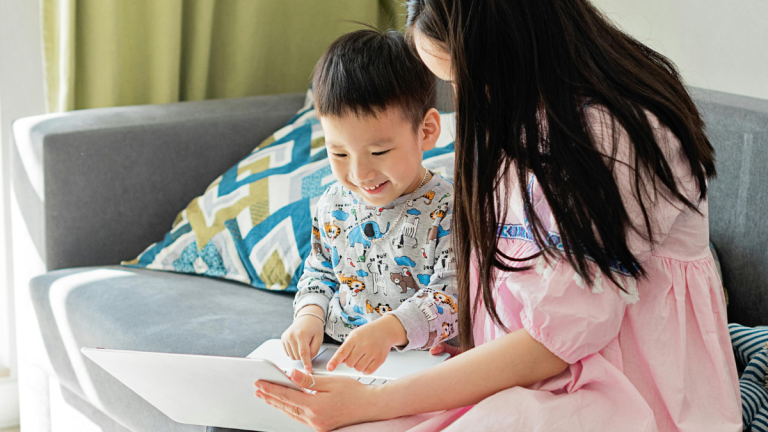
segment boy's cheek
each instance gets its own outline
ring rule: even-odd
[[[349,188],[349,184],[346,182],[346,178],[345,171],[339,166],[337,162],[333,161],[333,159],[330,159],[330,164],[333,176],[343,187]]]

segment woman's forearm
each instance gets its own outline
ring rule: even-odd
[[[559,358],[530,336],[526,330],[521,329],[488,343],[484,344],[423,372],[406,377],[376,388],[377,402],[377,420],[461,407],[474,404],[502,390],[516,386],[528,386],[563,372],[569,365]]]

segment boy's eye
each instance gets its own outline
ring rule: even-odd
[[[341,158],[348,156],[346,154],[336,153],[332,153],[333,156]]]
[[[391,150],[385,150],[387,151],[377,152],[372,153],[373,155],[378,156],[388,153]]]

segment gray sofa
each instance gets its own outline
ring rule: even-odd
[[[250,151],[259,142],[283,125],[303,103],[302,94],[293,94],[151,106],[105,108],[23,119],[14,124],[13,190],[17,216],[14,220],[16,292],[23,432],[83,430],[120,431],[201,431],[206,428],[174,423],[80,354],[79,347],[90,346],[152,351],[244,356],[267,339],[278,337],[291,321],[291,295],[257,290],[244,285],[208,278],[123,268],[114,264],[133,257],[165,234],[177,214],[214,179]],[[768,209],[768,101],[691,89],[706,118],[709,134],[718,152],[719,177],[710,184],[711,235],[721,259],[725,283],[730,293],[729,320],[747,325],[766,323],[761,313],[768,310],[768,227],[761,212]]]

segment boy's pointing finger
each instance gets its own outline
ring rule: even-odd
[[[311,374],[313,372],[312,367],[312,357],[308,347],[303,347],[299,349],[299,356],[304,368],[306,372]]]
[[[328,362],[326,367],[328,371],[333,371],[339,364],[344,362],[347,358],[351,350],[348,346],[348,342],[344,342],[341,346],[332,357],[330,361]]]

